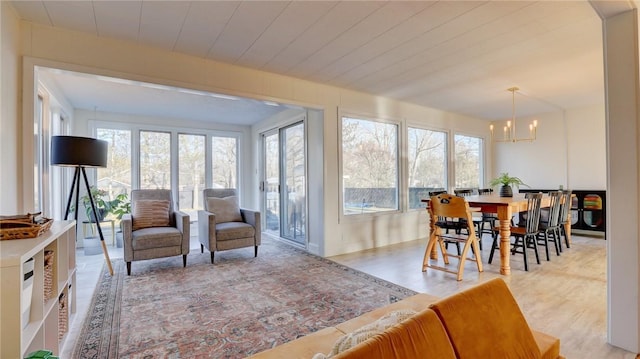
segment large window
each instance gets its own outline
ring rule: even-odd
[[[97,184],[98,188],[106,193],[109,200],[113,200],[120,194],[125,193],[129,194],[132,188],[131,161],[131,131],[127,130],[100,128],[97,129],[97,138],[106,141],[108,145],[107,168],[98,168],[97,173]]]
[[[381,212],[398,210],[398,125],[348,117],[342,117],[342,140],[343,211],[345,215]]]
[[[197,209],[203,209],[201,193],[205,186],[205,135],[178,134],[178,159],[179,169],[178,173],[179,197],[179,208],[192,216],[197,216]]]
[[[234,137],[228,137],[212,136],[212,168],[213,188],[237,188],[237,139]]]
[[[408,132],[408,209],[423,208],[425,206],[421,199],[428,197],[428,192],[437,189],[447,189],[447,133],[443,132],[409,127]]]
[[[166,132],[140,131],[140,189],[171,189],[171,134]]]
[[[456,134],[454,143],[455,151],[455,188],[478,188],[483,184],[481,180],[483,171],[482,160],[482,150],[483,140],[480,138]]]

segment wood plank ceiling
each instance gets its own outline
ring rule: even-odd
[[[486,119],[510,118],[511,95],[506,89],[513,86],[521,87],[518,110],[520,116],[604,103],[601,20],[587,1],[114,1],[13,1],[12,4],[23,20],[90,33],[97,36],[119,39],[209,59],[296,77]]]

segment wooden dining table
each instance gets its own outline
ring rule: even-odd
[[[504,275],[511,275],[510,260],[510,236],[511,220],[514,214],[527,210],[527,201],[524,193],[518,193],[510,197],[501,197],[497,194],[464,196],[470,207],[479,209],[480,212],[487,213],[496,213],[499,223],[500,249],[500,273]],[[546,193],[542,199],[541,208],[550,207],[550,198]],[[570,235],[571,223],[570,212],[565,228],[568,238]],[[431,234],[433,229],[432,224],[436,222],[437,218],[430,218],[430,229],[429,233]],[[430,199],[424,199],[421,201],[427,203],[427,209],[428,213]],[[436,259],[438,254],[432,251],[431,258]]]

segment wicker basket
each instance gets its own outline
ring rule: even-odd
[[[53,219],[45,219],[40,223],[36,223],[31,219],[0,219],[0,240],[31,238],[37,237],[46,231],[49,230],[53,222]]]
[[[64,291],[59,297],[58,308],[59,314],[58,327],[58,331],[59,341],[61,341],[67,332],[68,326],[68,307],[67,296]]]
[[[53,282],[54,278],[53,273],[53,262],[54,250],[46,250],[44,254],[44,296],[45,300],[49,300],[49,299],[53,298]]]

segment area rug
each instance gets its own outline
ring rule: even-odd
[[[115,273],[112,278],[104,268],[100,278],[88,313],[74,350],[74,358],[243,358],[316,331],[345,321],[416,293],[413,291],[314,255],[272,239],[265,239],[260,247],[258,258],[253,258],[253,247],[216,253],[216,263],[211,265],[209,252],[192,251],[189,255],[187,267],[183,269],[181,256],[132,263],[132,276],[127,276],[123,261],[117,261],[113,265]]]

